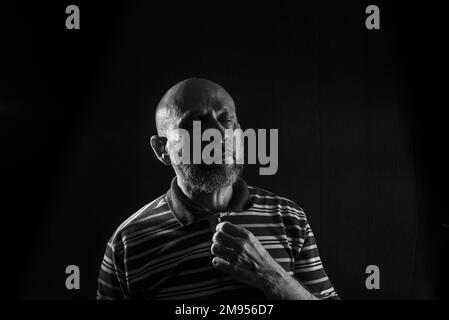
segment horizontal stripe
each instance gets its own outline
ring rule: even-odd
[[[128,298],[151,299],[191,299],[228,297],[247,299],[254,297],[264,298],[260,290],[239,282],[217,270],[212,265],[213,256],[211,252],[212,237],[215,232],[206,220],[198,221],[188,225],[181,225],[171,210],[164,195],[143,207],[123,222],[109,240],[100,270],[97,295],[97,299],[124,299]],[[331,296],[337,296],[323,267],[313,233],[303,210],[292,201],[272,194],[265,190],[249,187],[250,198],[254,204],[246,211],[226,213],[223,219],[251,231],[271,257],[289,274],[294,276],[316,296],[324,298]]]

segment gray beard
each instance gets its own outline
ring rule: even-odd
[[[243,164],[223,164],[219,165],[189,164],[180,164],[178,165],[174,165],[175,172],[183,179],[185,183],[189,185],[194,191],[204,193],[212,193],[235,183],[239,177],[243,169]]]

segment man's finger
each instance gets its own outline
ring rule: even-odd
[[[219,257],[214,257],[212,260],[212,266],[218,270],[230,275],[233,272],[232,267],[230,263],[224,259]]]
[[[213,243],[211,247],[211,253],[228,261],[231,262],[234,260],[235,260],[235,254],[233,250],[218,243]]]
[[[236,238],[222,231],[218,231],[214,234],[212,239],[213,243],[218,243],[232,249],[237,250],[241,249],[240,238]]]
[[[216,231],[221,231],[230,235],[231,236],[239,238],[247,239],[249,235],[249,231],[244,228],[240,226],[235,225],[229,222],[225,221],[225,222],[218,223],[216,227]]]

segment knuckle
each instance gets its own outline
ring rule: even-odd
[[[251,240],[251,237],[249,233],[248,232],[244,232],[242,236],[242,240],[243,238],[246,242],[247,241]]]
[[[217,242],[219,241],[220,235],[220,231],[216,231],[218,232],[215,232],[212,238],[212,242],[216,243]]]
[[[221,230],[220,230],[216,233],[217,239],[223,239],[225,236],[225,232],[224,232]]]
[[[251,244],[247,242],[244,243],[242,248],[243,252],[250,252],[251,250]]]
[[[225,229],[229,228],[230,224],[228,221],[225,221],[221,223],[221,229]]]
[[[244,251],[245,247],[245,241],[243,240],[237,239],[239,240],[236,240],[235,250],[239,252],[240,253]]]
[[[251,234],[248,230],[244,229],[243,233],[243,237],[241,237],[247,241],[251,240]]]

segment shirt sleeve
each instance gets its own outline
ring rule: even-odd
[[[126,281],[125,273],[123,272],[124,266],[123,258],[118,253],[118,248],[117,244],[114,240],[113,236],[108,242],[101,266],[98,281],[97,300],[121,300],[127,298]]]
[[[303,244],[295,260],[294,269],[294,277],[299,280],[301,284],[305,286],[313,295],[320,299],[339,299],[339,298],[328,277],[323,266],[313,232],[308,222],[305,221]]]

